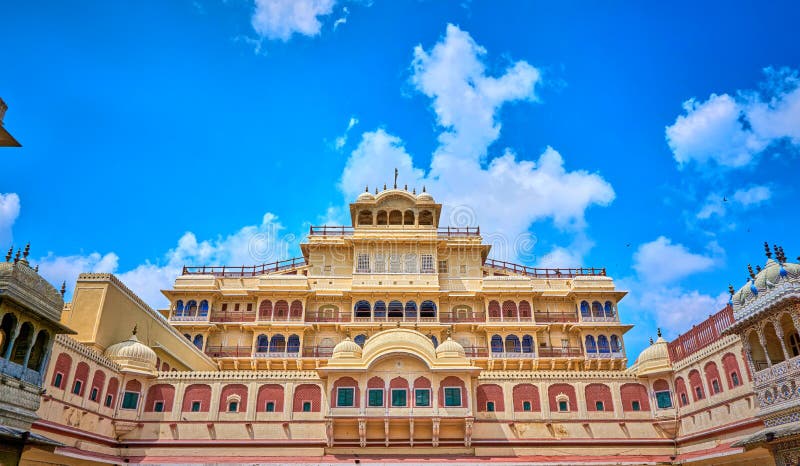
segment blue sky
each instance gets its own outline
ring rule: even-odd
[[[0,150],[6,170],[0,185],[0,245],[33,243],[32,259],[52,282],[73,282],[79,271],[113,271],[155,307],[183,263],[254,263],[295,255],[309,224],[346,222],[346,203],[364,188],[391,182],[393,167],[401,167],[400,183],[427,187],[438,200],[449,204],[441,223],[480,224],[499,256],[532,265],[605,267],[630,294],[620,305],[623,320],[638,325],[626,337],[629,358],[635,357],[659,324],[671,338],[722,306],[728,283],[744,284],[747,263],[763,263],[762,241],[783,245],[790,259],[800,254],[797,182],[800,135],[799,49],[793,34],[800,10],[797,3],[675,2],[663,7],[647,2],[483,2],[284,0],[200,0],[128,4],[116,2],[49,3],[3,2],[0,37],[5,49],[0,94],[9,105],[4,125],[25,147]]]

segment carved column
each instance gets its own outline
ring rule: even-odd
[[[754,375],[756,371],[752,358],[752,349],[746,336],[742,332],[738,335],[743,343],[744,354],[746,363],[747,363],[750,370],[749,373]]]
[[[765,356],[765,358],[769,368],[773,366],[767,349],[766,340],[763,332],[763,328],[758,328],[757,333],[759,341],[763,349]]]
[[[439,445],[440,418],[435,416],[432,420],[432,447],[438,447]]]
[[[465,418],[465,433],[464,444],[466,448],[470,448],[472,440],[473,424],[474,418]]]
[[[410,446],[413,447],[414,445],[414,419],[413,417],[409,419],[409,434]]]
[[[390,446],[389,445],[389,418],[385,416],[384,423],[385,444],[386,447]]]
[[[366,419],[362,418],[358,418],[358,426],[360,446],[361,448],[365,448],[366,446]]]
[[[11,354],[15,343],[20,331],[21,326],[19,321],[16,326],[12,332],[11,336],[8,340],[8,345],[5,353],[3,356],[4,359],[9,360],[11,359]]]
[[[326,427],[327,445],[329,448],[333,447],[334,439],[334,422],[332,418],[328,418],[326,422]]]
[[[780,342],[781,346],[784,356],[784,360],[788,360],[790,357],[784,341],[784,333],[779,321],[776,319],[771,322],[775,328],[776,334]]]

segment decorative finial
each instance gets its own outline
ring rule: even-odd
[[[349,328],[346,328],[345,331],[345,337],[346,339],[350,339],[350,337],[351,337]]]
[[[39,264],[37,264],[34,269],[34,271],[38,273],[39,269]]]
[[[426,188],[424,184],[423,187],[422,191],[423,193],[426,192]]]
[[[27,260],[28,255],[29,257],[30,247],[30,242],[28,242],[25,247],[24,251],[23,252],[23,258]]]
[[[132,329],[132,334],[134,337],[137,333],[138,324],[135,324],[133,330]]]
[[[657,335],[659,338],[662,337],[662,333],[660,328],[661,327],[657,328]]]
[[[654,343],[654,341],[652,337],[650,337],[649,340],[650,345],[653,345]]]
[[[365,186],[365,192],[369,192],[368,186],[369,185]]]
[[[776,245],[778,244],[773,244],[773,252],[777,260],[780,254],[779,251],[779,247]]]
[[[412,190],[412,194],[416,195],[416,190],[414,187]]]
[[[782,246],[779,246],[779,251],[780,255],[778,258],[781,263],[785,263],[786,261],[786,256],[784,250]]]
[[[5,258],[6,260],[6,262],[10,262],[11,259],[13,254],[13,244],[9,249]]]
[[[63,280],[62,285],[60,291],[62,298],[65,296],[66,290],[66,282],[64,281]]]
[[[384,191],[385,190],[387,189],[387,185],[385,183],[383,186]]]
[[[14,263],[16,263],[20,260],[20,256],[21,252],[19,248],[18,248],[14,259]]]
[[[728,290],[731,296],[733,296],[735,294],[735,290],[732,284],[729,284]]]
[[[450,339],[452,336],[452,326],[448,326],[445,330],[446,339]]]
[[[397,189],[397,182],[398,174],[398,170],[399,169],[395,168],[394,173],[394,189]]]
[[[755,267],[756,271],[756,273],[760,273],[762,269],[760,265],[757,264]]]
[[[748,263],[747,267],[749,274],[751,278],[755,278],[755,274],[753,270],[753,267],[749,264]]]
[[[407,188],[407,184],[404,185],[404,190],[407,191],[408,189]]]
[[[376,186],[375,190],[375,194],[377,195],[379,191],[378,192],[378,187]]]
[[[767,258],[770,259],[771,259],[772,255],[772,253],[770,250],[769,245],[767,241],[764,242],[765,253]]]

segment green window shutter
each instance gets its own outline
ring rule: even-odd
[[[426,389],[419,389],[415,391],[415,405],[419,407],[426,407],[430,406],[430,391]]]
[[[407,404],[407,393],[404,389],[402,390],[392,390],[392,406],[399,407],[405,407]]]
[[[454,387],[449,387],[444,389],[445,401],[445,407],[456,407],[461,406],[461,397],[460,388]]]
[[[369,407],[383,407],[383,390],[379,389],[370,389],[369,392],[369,404],[368,402]]]
[[[350,407],[354,406],[354,388],[339,388],[337,396],[337,406],[342,407]]]

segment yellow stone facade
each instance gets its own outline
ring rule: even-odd
[[[629,366],[623,336],[632,326],[620,321],[618,307],[625,295],[603,269],[538,269],[492,260],[478,228],[440,226],[441,207],[430,194],[391,188],[374,194],[365,191],[351,206],[351,226],[311,227],[300,258],[259,266],[226,267],[188,266],[165,294],[171,306],[154,312],[112,275],[83,274],[61,320],[78,335],[56,338],[35,431],[65,444],[52,452],[31,448],[24,457],[30,461],[199,463],[280,461],[281,456],[311,463],[349,461],[356,457],[436,459],[469,458],[533,463],[654,464],[773,464],[767,449],[746,450],[730,445],[764,427],[757,418],[751,374],[738,339],[710,329],[700,340],[690,332],[669,344],[660,337]],[[711,328],[730,313],[728,307],[703,324]]]

